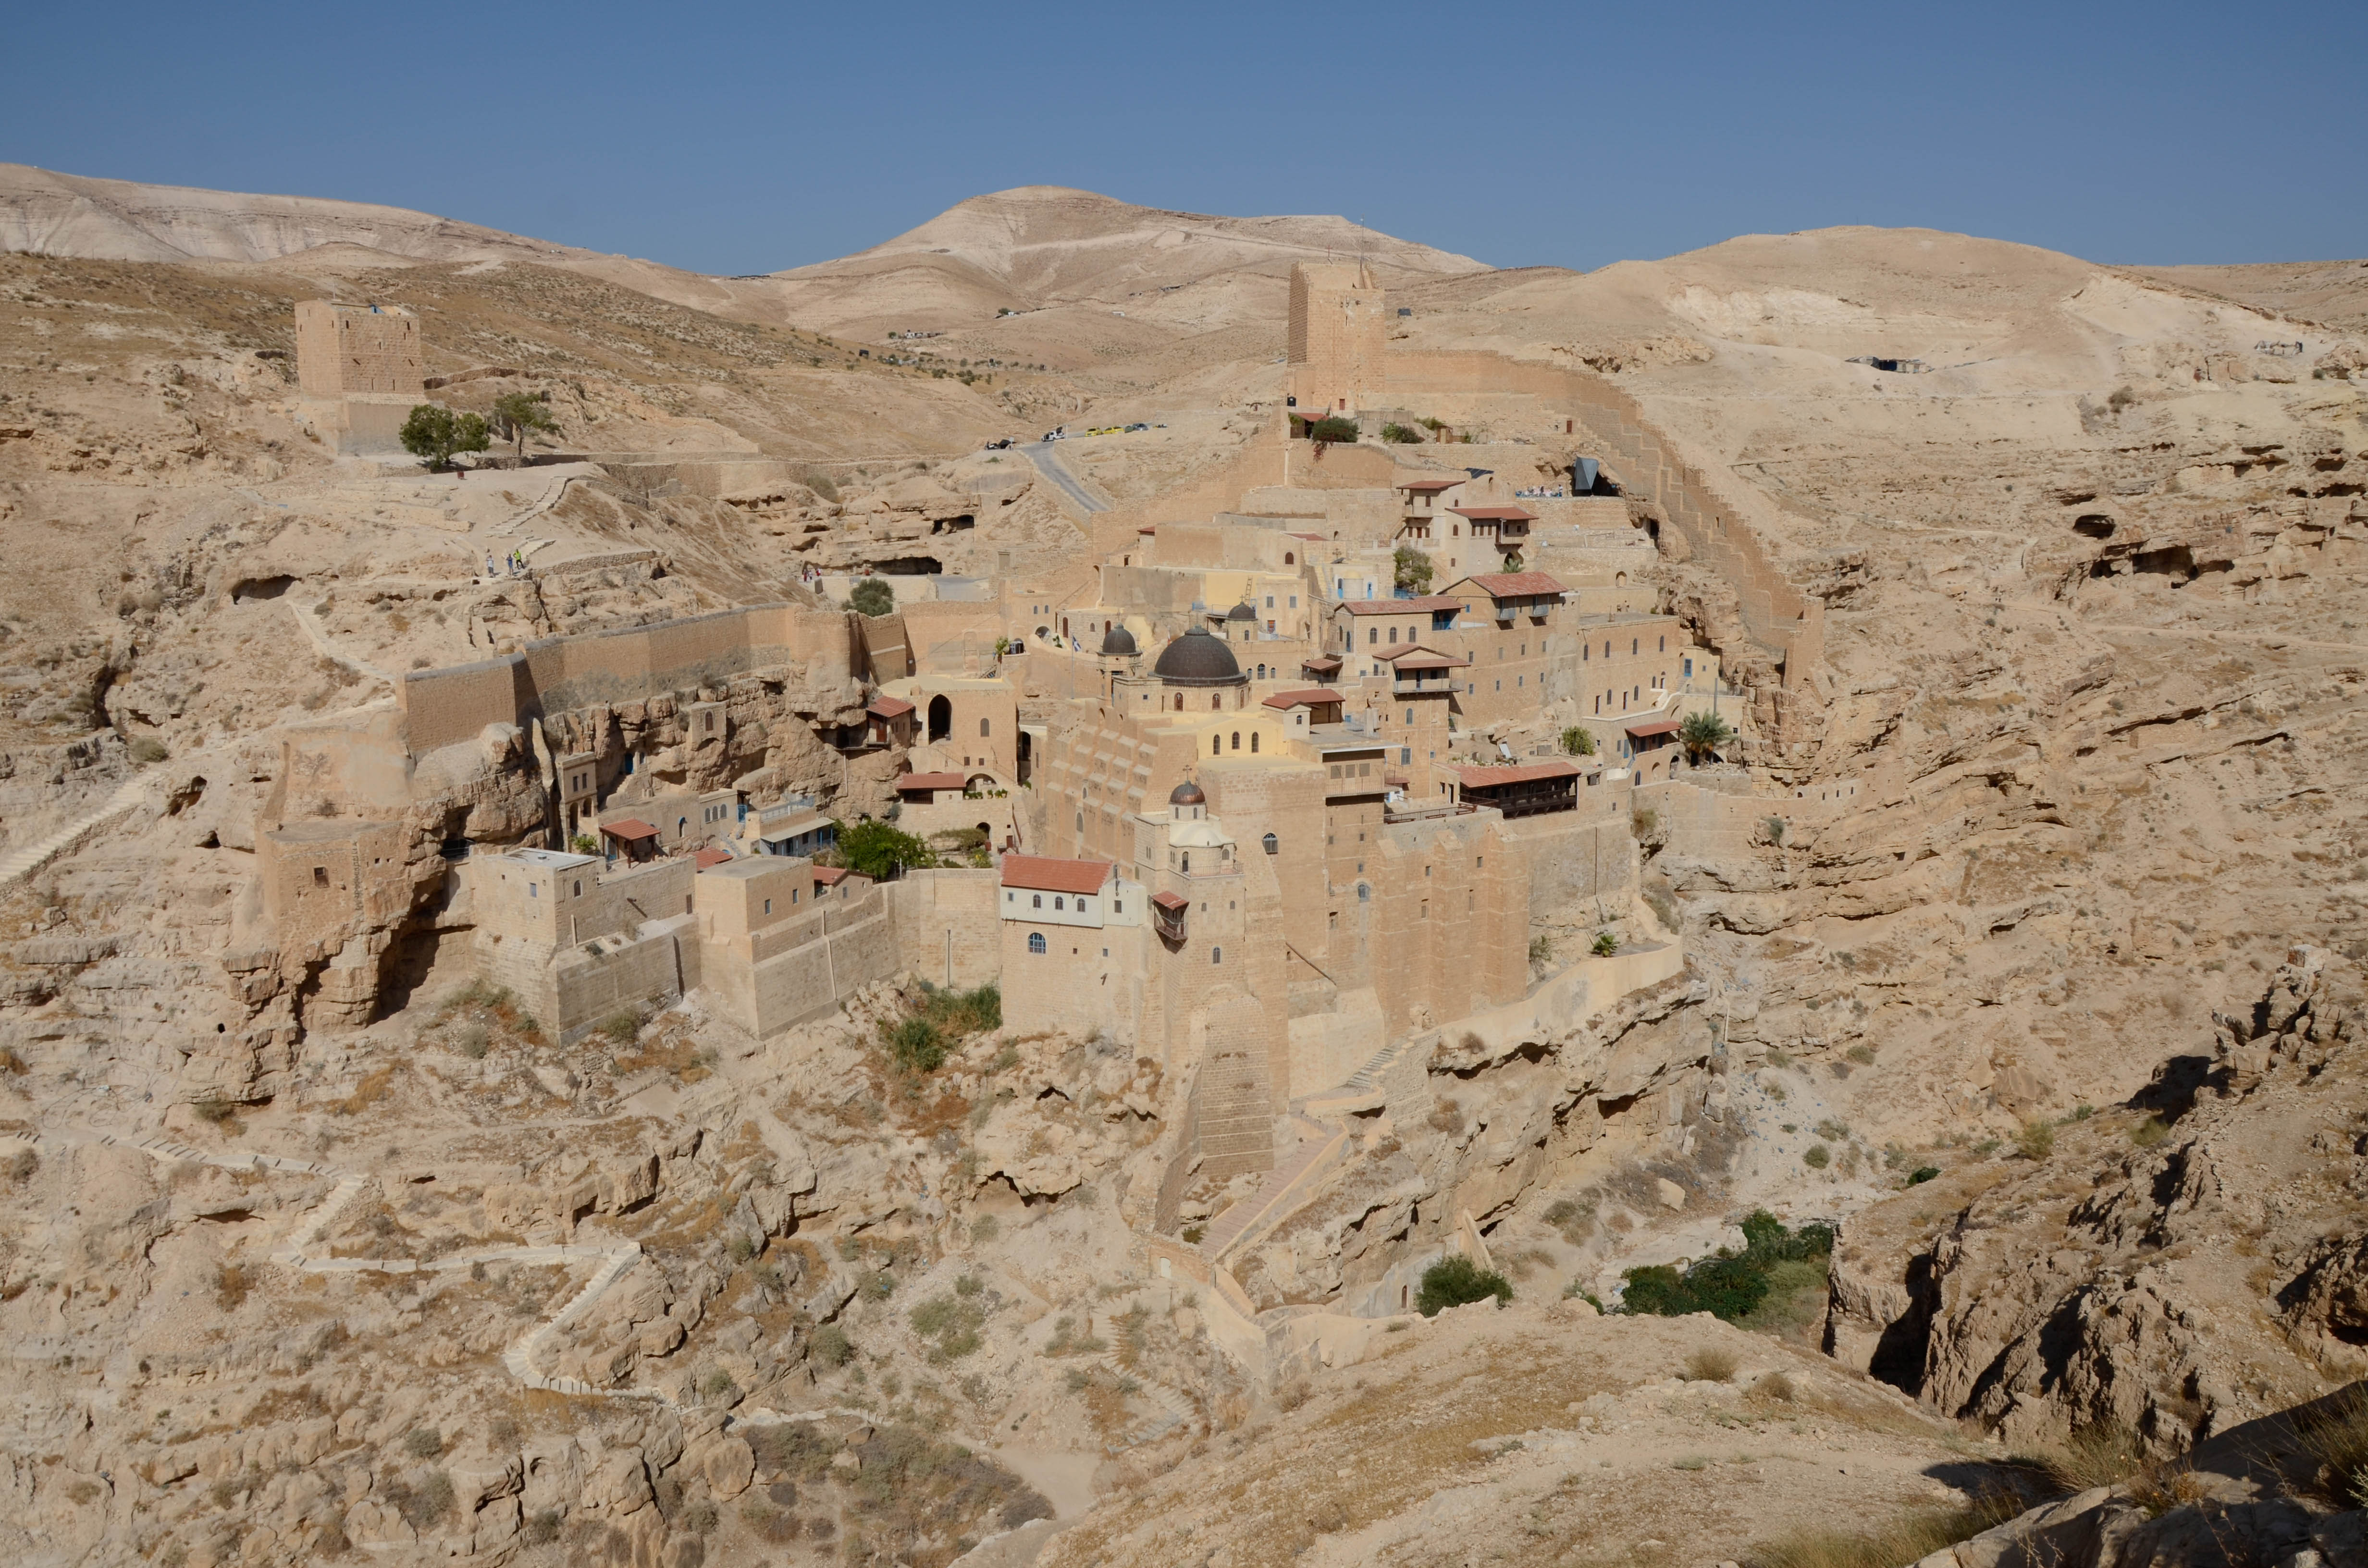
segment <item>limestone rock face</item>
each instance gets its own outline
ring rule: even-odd
[[[2248,1011],[2219,1017],[2216,1056],[2172,1062],[2135,1111],[2076,1123],[2027,1165],[1964,1176],[1987,1185],[1967,1197],[1937,1181],[1848,1221],[1833,1258],[1827,1348],[1952,1415],[1978,1417],[2014,1441],[2046,1441],[2073,1427],[2114,1422],[2173,1449],[2319,1392],[2361,1332],[2368,1233],[2329,1215],[2354,1211],[2362,1177],[2351,1119],[2368,1107],[2359,969],[2322,949],[2297,948]]]

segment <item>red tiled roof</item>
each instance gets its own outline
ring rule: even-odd
[[[1163,892],[1153,895],[1151,902],[1156,906],[1173,911],[1180,911],[1189,909],[1189,901],[1178,895],[1168,892]]]
[[[1454,768],[1465,789],[1482,789],[1562,777],[1577,777],[1581,771],[1576,764],[1564,760],[1554,760],[1536,764],[1490,767],[1458,767]]]
[[[604,835],[629,841],[657,837],[659,830],[655,826],[641,820],[629,818],[603,824],[600,830]]]
[[[1336,670],[1342,666],[1343,661],[1338,655],[1321,654],[1309,657],[1303,661],[1303,669],[1322,671]]]
[[[1326,537],[1321,534],[1298,532],[1288,532],[1285,536],[1313,542],[1326,542]]]
[[[852,874],[846,868],[824,867],[814,867],[813,877],[816,887],[828,887],[836,885]]]
[[[1678,733],[1680,727],[1679,722],[1674,720],[1663,720],[1625,725],[1625,733],[1633,737],[1647,737]]]
[[[1426,648],[1407,651],[1394,662],[1394,672],[1441,670],[1464,667],[1470,664],[1470,660],[1455,658]]]
[[[961,790],[966,785],[966,776],[959,772],[919,773],[907,774],[896,780],[895,787],[899,793],[925,790]]]
[[[1511,574],[1478,574],[1465,579],[1496,599],[1538,597],[1558,596],[1566,592],[1565,586],[1550,574],[1541,572],[1523,572]]]
[[[1028,856],[1015,853],[1003,856],[1001,886],[1079,894],[1097,893],[1108,881],[1114,868],[1109,861]]]
[[[1280,709],[1339,704],[1344,701],[1344,694],[1337,688],[1319,687],[1281,692],[1264,699],[1264,705]]]
[[[1469,518],[1486,520],[1536,520],[1537,515],[1517,506],[1488,506],[1473,507],[1450,507],[1449,512]]]
[[[717,848],[700,848],[694,857],[697,869],[701,870],[730,862],[734,858],[726,851]]]
[[[915,711],[915,704],[896,698],[882,696],[876,699],[868,706],[867,712],[883,719],[892,719]]]
[[[1468,482],[1465,478],[1453,478],[1436,477],[1419,479],[1403,483],[1395,487],[1400,490],[1439,492]]]
[[[1156,526],[1141,526],[1136,530],[1138,534],[1148,535],[1154,535],[1156,531]]]
[[[1425,613],[1439,610],[1462,608],[1461,601],[1442,595],[1435,595],[1404,599],[1372,599],[1358,601],[1346,601],[1338,607],[1354,615],[1405,614]]]

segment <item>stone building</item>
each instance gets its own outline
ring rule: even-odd
[[[410,411],[424,396],[425,368],[417,317],[399,307],[348,307],[310,299],[295,305],[298,380],[302,395],[301,418],[328,444],[342,452],[400,452],[398,434]]]
[[[1384,295],[1367,263],[1296,263],[1290,279],[1286,388],[1292,414],[1309,419],[1349,414],[1380,403],[1386,382],[1384,365],[1388,321]]]

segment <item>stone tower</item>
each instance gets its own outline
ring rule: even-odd
[[[1308,418],[1355,414],[1359,409],[1383,403],[1387,322],[1385,296],[1365,262],[1349,263],[1297,263],[1292,270],[1289,309],[1287,392],[1295,400],[1291,412]]]
[[[416,398],[423,392],[424,370],[418,320],[411,312],[394,307],[344,307],[319,299],[298,301],[295,310],[299,382],[305,396],[326,399],[360,395],[388,395]]]

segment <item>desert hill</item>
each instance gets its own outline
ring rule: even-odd
[[[1135,206],[1091,192],[1058,187],[1025,187],[969,199],[905,233],[851,256],[780,273],[790,317],[821,330],[860,331],[862,322],[891,316],[926,330],[993,316],[996,311],[1081,302],[1114,303],[1234,273],[1281,278],[1297,261],[1364,258],[1389,282],[1487,271],[1482,263],[1368,230],[1338,216],[1218,217]]]

